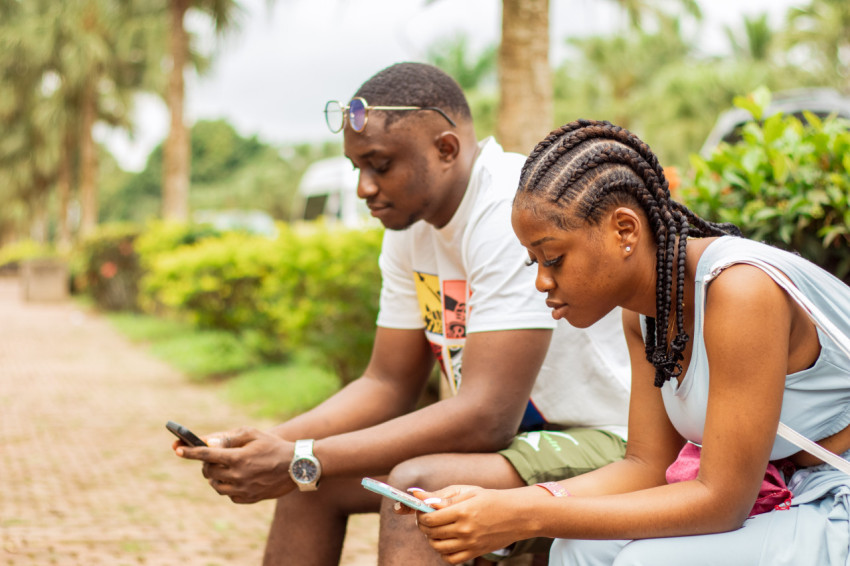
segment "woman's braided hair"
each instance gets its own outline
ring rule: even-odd
[[[596,226],[611,207],[630,204],[639,206],[647,216],[656,244],[656,318],[646,317],[645,357],[656,368],[655,385],[660,388],[664,382],[681,374],[683,353],[689,337],[684,328],[683,302],[686,249],[686,240],[689,235],[704,237],[741,234],[735,225],[711,223],[700,218],[682,204],[672,200],[662,167],[648,145],[627,130],[606,122],[579,120],[555,130],[536,146],[529,156],[522,170],[515,206],[533,209],[567,231],[589,224]],[[666,325],[655,321],[669,321],[673,292],[673,267],[676,262],[676,280],[675,337],[669,341]],[[541,199],[556,206],[539,208],[534,205]]]

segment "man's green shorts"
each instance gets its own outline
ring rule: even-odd
[[[509,447],[499,453],[509,461],[528,485],[543,482],[561,480],[586,473],[623,458],[625,454],[626,442],[619,436],[603,430],[579,428],[570,428],[562,430],[546,430],[525,432],[516,436]]]
[[[595,429],[571,428],[562,430],[546,430],[526,432],[516,436],[509,447],[499,452],[503,456],[510,462],[528,486],[543,482],[560,480],[586,473],[623,458],[625,454],[626,441],[617,435],[609,432]],[[546,553],[551,543],[551,539],[538,538],[516,542],[509,551],[485,555],[488,560],[501,560],[510,556],[527,553]]]

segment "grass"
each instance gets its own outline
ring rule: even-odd
[[[259,362],[258,357],[234,335],[223,331],[195,331],[189,334],[176,335],[169,340],[158,341],[152,344],[151,353],[177,368],[195,380],[201,381],[209,378],[226,376],[255,367]]]
[[[201,381],[211,378],[226,376],[257,366],[259,361],[256,355],[234,335],[225,331],[199,330],[188,323],[132,313],[111,313],[106,316],[118,330],[132,341],[149,344],[152,354],[180,370],[194,380]]]
[[[137,342],[155,342],[169,339],[183,335],[190,335],[195,331],[191,324],[176,321],[163,319],[151,316],[131,313],[107,313],[107,317],[116,329],[132,341]]]
[[[146,345],[152,354],[181,371],[192,381],[205,381],[226,377],[221,391],[228,401],[245,408],[257,418],[288,418],[314,407],[339,389],[341,381],[334,373],[322,368],[311,353],[303,352],[288,363],[276,365],[262,365],[257,355],[234,335],[224,331],[198,330],[188,323],[164,319],[148,315],[128,313],[106,313],[106,317],[117,330],[133,342]]]
[[[269,366],[243,372],[227,382],[224,395],[235,402],[249,408],[254,415],[261,417],[276,417],[285,419],[305,411],[320,403],[338,390],[340,382],[336,375],[303,359],[286,365]]]

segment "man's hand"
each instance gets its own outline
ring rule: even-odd
[[[183,458],[204,461],[203,474],[218,494],[229,496],[234,503],[253,503],[267,499],[276,499],[291,492],[295,487],[288,473],[288,468],[294,452],[294,444],[274,435],[251,428],[244,427],[234,431],[215,434],[205,438],[210,447],[190,447],[177,443],[174,451]]]

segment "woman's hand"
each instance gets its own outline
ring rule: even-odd
[[[430,545],[450,564],[459,564],[497,549],[503,548],[520,539],[527,538],[522,532],[523,522],[518,512],[517,497],[518,490],[489,490],[472,486],[451,486],[436,492],[414,492],[415,497],[429,502],[437,511],[426,513],[416,512],[420,530],[428,537]]]
[[[406,489],[409,493],[436,509],[441,509],[451,504],[462,500],[463,494],[470,493],[483,489],[477,486],[459,485],[454,485],[435,492],[429,492],[417,487],[413,487]],[[395,514],[406,515],[416,513],[414,509],[400,502],[396,502],[393,509]]]

